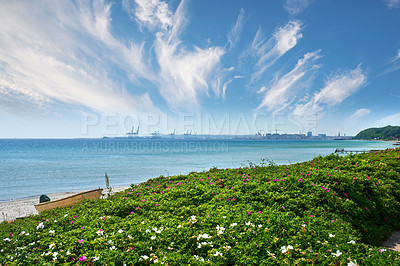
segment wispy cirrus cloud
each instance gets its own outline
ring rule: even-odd
[[[396,126],[400,125],[400,113],[395,113],[397,114],[394,114],[384,117],[378,121],[376,126],[385,126],[389,125]]]
[[[157,0],[149,1],[136,0],[136,6],[133,12],[138,23],[147,27],[151,30],[155,31],[155,40],[153,45],[156,57],[156,61],[159,66],[159,73],[157,73],[157,78],[150,80],[158,86],[160,93],[167,103],[170,108],[174,109],[199,107],[201,95],[208,95],[212,88],[217,95],[219,92],[219,87],[211,88],[212,81],[211,74],[216,70],[220,63],[220,59],[225,52],[224,48],[215,46],[204,49],[195,46],[191,49],[182,44],[180,35],[187,22],[186,13],[186,1],[181,1],[175,12],[172,12],[169,7],[165,2]]]
[[[243,28],[244,20],[244,10],[243,7],[240,11],[236,21],[228,35],[228,41],[229,47],[230,49],[234,48],[239,39],[240,34]]]
[[[296,15],[300,13],[310,5],[313,1],[314,0],[285,0],[283,6],[286,11],[290,14],[292,15]]]
[[[353,114],[349,116],[346,120],[350,122],[355,123],[361,119],[362,118],[370,114],[371,112],[371,110],[366,108],[362,108],[357,110],[356,110]]]
[[[302,79],[312,71],[316,69],[320,68],[320,65],[314,63],[321,57],[320,52],[322,51],[318,50],[317,51],[306,53],[303,58],[299,59],[295,67],[289,72],[274,82],[270,89],[267,89],[264,85],[257,93],[262,93],[266,90],[263,100],[257,109],[260,109],[264,107],[270,110],[277,109],[285,105],[295,97],[295,95],[299,93],[299,87],[295,87],[301,79]]]
[[[272,37],[267,40],[262,32],[261,27],[257,32],[253,40],[248,52],[250,55],[258,59],[256,63],[256,72],[252,76],[252,81],[259,80],[266,70],[268,68],[272,65],[281,57],[287,52],[297,45],[298,40],[302,38],[303,34],[300,32],[302,28],[302,22],[293,20],[288,22],[285,26],[277,28],[274,32]]]
[[[117,81],[110,76],[110,68],[117,67],[141,77],[149,77],[146,64],[141,61],[142,55],[141,46],[133,44],[127,46],[115,39],[110,32],[110,5],[103,2],[81,2],[77,3],[72,1],[48,4],[26,1],[11,1],[3,4],[0,13],[0,74],[0,94],[4,97],[11,99],[15,102],[29,102],[34,105],[53,104],[59,102],[68,103],[92,109],[99,112],[119,110],[126,113],[137,112],[148,108],[156,110],[147,93],[137,94],[130,93]]]
[[[399,8],[400,6],[400,0],[383,0],[386,4],[388,8]]]
[[[360,64],[355,69],[339,74],[334,75],[327,80],[324,87],[318,92],[316,92],[312,98],[304,103],[297,104],[293,112],[294,115],[302,117],[311,115],[319,113],[322,114],[326,106],[333,106],[341,104],[343,101],[358,91],[361,87],[365,85],[367,81],[367,76],[363,72]]]

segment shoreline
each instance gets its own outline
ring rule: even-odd
[[[38,214],[38,212],[35,208],[34,205],[39,203],[39,197],[37,196],[35,197],[31,197],[14,199],[9,201],[0,202],[0,223],[4,221],[9,221],[28,216]],[[51,200],[55,200],[63,198],[79,193],[84,191],[69,191],[71,192],[47,193]],[[128,189],[131,186],[124,186],[112,188],[112,194]],[[107,189],[103,189],[103,194],[105,194],[109,191]]]

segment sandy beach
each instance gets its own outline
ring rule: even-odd
[[[34,214],[38,214],[38,213],[34,206],[35,204],[39,203],[39,197],[29,197],[31,198],[26,198],[13,200],[5,202],[0,202],[0,222],[13,220],[14,219],[28,216]],[[72,191],[74,192],[51,193],[47,194],[51,200],[55,200],[63,198],[83,191]],[[119,192],[129,188],[131,186],[120,187],[112,188],[112,193]],[[104,189],[102,194],[107,194],[109,190]]]

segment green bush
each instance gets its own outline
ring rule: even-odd
[[[288,165],[275,165],[243,167],[236,169],[213,169],[209,171],[176,176],[155,178],[105,199],[83,202],[71,207],[56,209],[9,223],[5,222],[0,225],[0,265],[15,264],[29,265],[34,263],[45,264],[89,264],[93,265],[152,264],[180,265],[184,264],[240,265],[299,264],[347,265],[353,263],[384,265],[399,264],[399,253],[383,249],[378,246],[394,230],[400,230],[400,167],[399,162],[400,150],[393,149],[378,152],[344,156],[331,155],[315,158],[311,161]]]

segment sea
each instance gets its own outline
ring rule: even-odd
[[[333,153],[337,147],[347,150],[364,150],[393,148],[392,142],[343,140],[283,140],[237,139],[220,140],[206,139],[139,139],[0,139],[0,201],[8,201],[21,198],[38,197],[42,194],[59,192],[80,191],[98,188],[105,188],[105,173],[107,173],[111,187],[127,186],[140,183],[159,176],[183,175],[191,172],[206,171],[213,167],[222,168],[236,168],[264,162],[273,162],[277,164],[290,164],[310,160],[319,155],[327,155]]]

